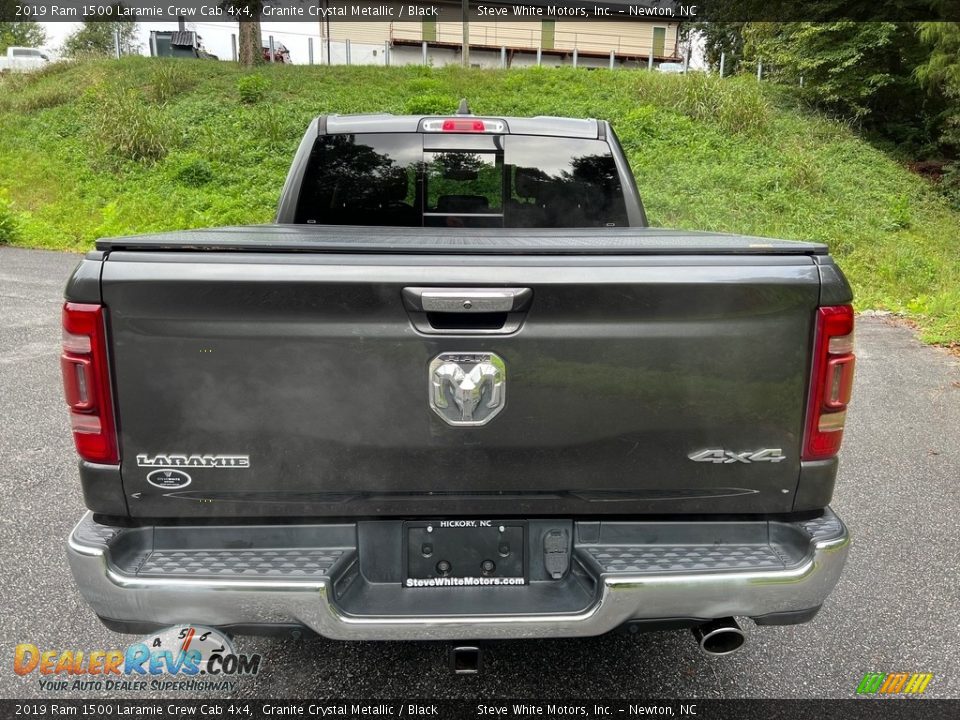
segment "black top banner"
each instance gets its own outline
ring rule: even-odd
[[[525,718],[596,720],[648,717],[695,720],[935,720],[958,717],[960,700],[658,700],[615,700],[593,699],[556,700],[476,699],[466,700],[394,699],[364,700],[324,699],[310,700],[212,699],[205,700],[150,699],[134,700],[91,699],[87,700],[0,700],[0,714],[3,718],[58,719],[65,717],[83,717],[111,720],[118,718],[201,718],[205,720],[258,720],[262,718],[422,718],[480,718],[484,719]]]
[[[465,18],[469,21],[527,22],[558,21],[688,22],[793,21],[960,21],[960,0],[622,0],[568,1],[530,0],[519,2],[436,0],[432,2],[386,0],[123,0],[0,0],[0,21],[76,22],[81,21],[176,21],[180,16],[191,22],[218,21],[250,21],[257,17],[264,21],[397,22],[462,22]]]

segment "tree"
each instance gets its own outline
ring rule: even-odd
[[[749,23],[744,30],[746,55],[752,59],[759,59],[781,80],[797,84],[803,76],[806,95],[820,106],[844,116],[861,119],[877,107],[878,98],[890,95],[891,86],[913,83],[912,73],[914,68],[905,63],[904,50],[909,46],[915,46],[913,29],[908,25],[895,23],[863,23],[845,21],[828,23]]]
[[[62,48],[63,53],[71,58],[81,55],[113,55],[116,51],[116,41],[115,34],[119,31],[120,49],[121,54],[135,54],[139,52],[138,30],[136,21],[110,21],[106,22],[85,20],[79,29],[67,37]],[[114,5],[114,9],[122,9],[123,5]]]
[[[919,24],[919,37],[929,51],[926,60],[917,69],[918,78],[927,89],[942,89],[948,92],[960,91],[960,22],[925,22]]]
[[[238,60],[243,67],[250,67],[263,63],[262,41],[260,19],[264,0],[223,0],[221,7],[230,15],[238,19],[239,27]]]
[[[724,55],[724,74],[729,75],[736,72],[742,58],[744,41],[743,36],[744,22],[711,22],[686,23],[688,33],[699,35],[703,39],[705,55],[708,67],[714,70],[719,70],[721,55]]]
[[[45,44],[47,40],[47,34],[43,27],[37,22],[1,22],[0,27],[0,53],[5,53],[7,47],[14,46],[39,47]]]
[[[744,56],[751,64],[761,60],[771,79],[798,87],[799,95],[817,107],[840,117],[854,120],[868,130],[896,143],[909,151],[921,151],[931,140],[931,128],[939,111],[937,99],[924,94],[914,72],[926,56],[913,23],[838,21],[831,22],[747,23],[744,28]]]
[[[944,110],[940,117],[941,132],[938,140],[954,157],[960,148],[960,23],[925,22],[919,24],[919,38],[928,51],[925,61],[917,67],[916,74],[918,79],[927,92],[934,96],[942,97],[944,101]]]
[[[238,58],[241,65],[245,67],[250,67],[263,62],[261,31],[259,20],[255,21],[247,20],[239,20],[239,35]]]

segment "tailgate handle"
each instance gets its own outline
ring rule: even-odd
[[[404,304],[416,329],[426,334],[508,334],[518,330],[532,301],[533,294],[531,288],[442,288],[408,287],[402,290]]]
[[[403,290],[404,299],[408,309],[425,312],[488,313],[516,312],[524,310],[533,295],[529,288],[424,288],[408,287]]]

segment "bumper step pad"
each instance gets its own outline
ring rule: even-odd
[[[197,577],[325,577],[345,552],[341,549],[287,548],[271,550],[164,550],[151,552],[136,571],[135,575],[158,577],[183,575]]]
[[[354,525],[274,526],[211,526],[118,528],[98,524],[88,512],[75,529],[71,538],[79,544],[107,549],[112,564],[124,575],[147,578],[299,579],[318,580],[329,576],[334,567],[355,551]]]
[[[763,569],[775,568],[784,569],[785,562],[779,553],[769,545],[742,545],[738,546],[639,546],[589,547],[587,551],[604,571],[610,573],[647,573]]]
[[[114,621],[166,624],[192,622],[215,626],[301,623],[325,637],[348,640],[439,639],[493,639],[600,635],[631,621],[742,616],[789,622],[795,617],[809,619],[835,586],[846,558],[849,540],[845,525],[827,508],[821,517],[804,521],[530,521],[532,530],[540,522],[546,529],[529,540],[531,571],[526,586],[405,588],[401,580],[401,521],[306,525],[113,527],[97,523],[89,512],[78,524],[68,540],[68,557],[80,590],[99,616]],[[545,564],[545,554],[563,555],[553,527],[559,524],[570,530],[569,570],[556,579]]]

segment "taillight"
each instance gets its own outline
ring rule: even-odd
[[[465,117],[463,118],[429,119],[422,121],[422,129],[426,132],[482,133],[504,133],[506,129],[505,121]]]
[[[482,120],[460,120],[448,119],[443,121],[441,128],[442,132],[485,132],[485,125]]]
[[[103,309],[101,305],[66,302],[62,314],[63,336],[63,352],[61,358],[65,397],[70,410],[71,423],[77,452],[84,460],[105,464],[117,464],[119,457],[109,376]]]
[[[854,312],[851,305],[818,307],[816,318],[815,343],[811,377],[811,388],[808,400],[806,430],[803,460],[819,460],[835,456],[840,448],[846,416],[846,410],[851,396],[855,358],[853,351]]]

